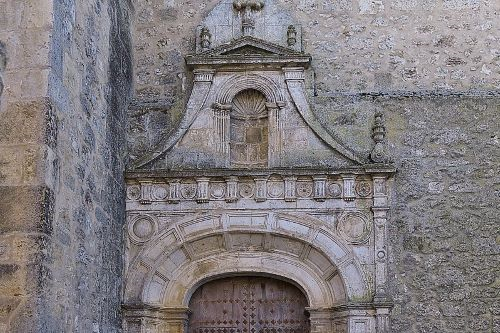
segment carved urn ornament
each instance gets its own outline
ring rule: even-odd
[[[388,333],[391,302],[388,285],[388,230],[392,174],[396,171],[385,158],[385,128],[382,115],[377,112],[372,132],[366,131],[367,140],[372,135],[375,145],[372,153],[347,145],[333,129],[327,129],[315,118],[307,90],[312,56],[302,51],[302,28],[273,1],[226,1],[219,3],[197,28],[196,52],[184,58],[193,75],[192,91],[177,129],[168,137],[158,138],[156,147],[142,156],[127,174],[126,280],[124,287],[124,315],[127,333],[270,332],[330,333],[335,332]],[[285,290],[275,292],[279,284]]]

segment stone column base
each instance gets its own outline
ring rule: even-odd
[[[186,333],[188,324],[189,310],[188,308],[170,308],[158,306],[154,306],[145,304],[136,304],[132,305],[124,305],[124,333]]]

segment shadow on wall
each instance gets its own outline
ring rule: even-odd
[[[3,90],[4,86],[3,82],[3,78],[2,74],[6,67],[7,61],[6,47],[4,43],[1,40],[0,43],[0,97],[1,97]]]

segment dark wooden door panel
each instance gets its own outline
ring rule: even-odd
[[[289,283],[279,280],[261,277],[233,277],[212,281],[202,286],[194,293],[190,302],[191,315],[189,325],[189,333],[310,333],[309,322],[305,312],[307,301],[303,293],[296,287]]]

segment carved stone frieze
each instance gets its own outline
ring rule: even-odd
[[[266,176],[260,175],[248,175],[244,173],[240,176],[229,176],[224,180],[215,174],[211,176],[199,172],[200,176],[190,175],[172,178],[168,177],[160,177],[150,181],[142,181],[140,172],[136,174],[138,179],[134,181],[130,173],[129,178],[129,183],[127,187],[127,201],[143,204],[149,204],[153,202],[178,203],[182,201],[193,202],[200,204],[207,203],[211,201],[221,201],[234,202],[240,200],[252,199],[257,202],[262,202],[268,200],[282,200],[286,202],[293,202],[299,200],[329,201],[342,199],[346,201],[368,200],[373,198],[373,187],[378,191],[383,191],[379,180],[374,181],[364,178],[357,179],[353,174],[346,174],[330,175],[309,173],[303,174],[299,173],[291,175],[285,174],[281,175],[274,173]],[[379,195],[384,195],[384,193],[375,192]]]

